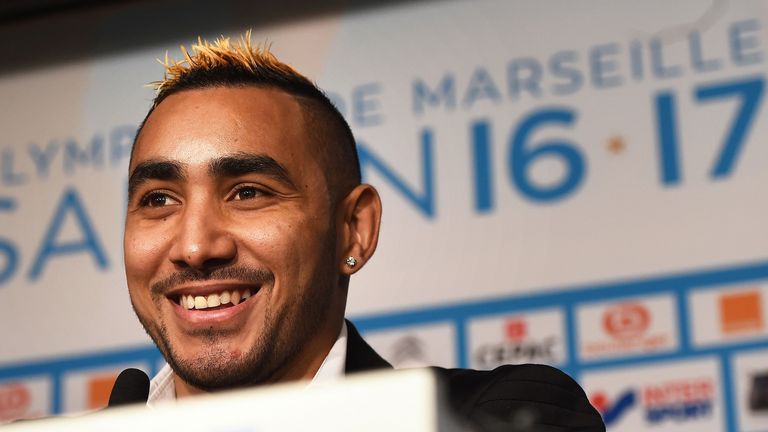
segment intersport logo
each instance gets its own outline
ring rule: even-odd
[[[618,423],[630,412],[634,409],[641,409],[645,424],[656,425],[668,422],[680,423],[686,421],[708,418],[712,415],[715,401],[715,382],[710,378],[697,378],[695,379],[671,380],[634,387],[628,389],[611,398],[603,391],[593,392],[590,396],[590,401],[603,417],[605,424],[609,427]]]

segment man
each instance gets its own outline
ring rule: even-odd
[[[374,187],[361,182],[354,139],[347,123],[321,91],[307,79],[263,49],[251,46],[249,33],[239,43],[199,41],[181,62],[166,61],[166,78],[157,84],[158,94],[137,135],[130,163],[129,194],[124,243],[126,272],[131,301],[139,319],[169,363],[153,380],[148,404],[207,392],[297,380],[325,381],[356,371],[391,367],[366,344],[344,316],[349,278],[372,257],[378,240],[382,204]],[[555,369],[533,365],[501,368],[488,372],[435,369],[447,382],[450,401],[460,414],[487,427],[506,424],[535,425],[540,430],[605,430],[599,417],[575,382]]]

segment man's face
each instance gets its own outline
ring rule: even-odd
[[[197,389],[211,390],[254,384],[283,378],[323,356],[335,339],[346,299],[345,290],[340,287],[334,213],[318,147],[307,132],[302,107],[293,97],[273,88],[220,88],[183,91],[168,97],[151,114],[137,142],[130,167],[129,196],[124,242],[126,273],[131,300],[138,317],[180,378]]]

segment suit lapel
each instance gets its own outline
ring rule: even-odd
[[[350,321],[346,320],[347,330],[347,348],[345,370],[347,374],[378,369],[392,369],[391,365],[374,351],[360,335],[354,326]]]

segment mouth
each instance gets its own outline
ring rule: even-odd
[[[260,287],[245,287],[237,289],[231,289],[203,294],[187,294],[183,293],[170,296],[169,299],[185,310],[201,310],[212,311],[231,308],[247,301],[259,292]]]

